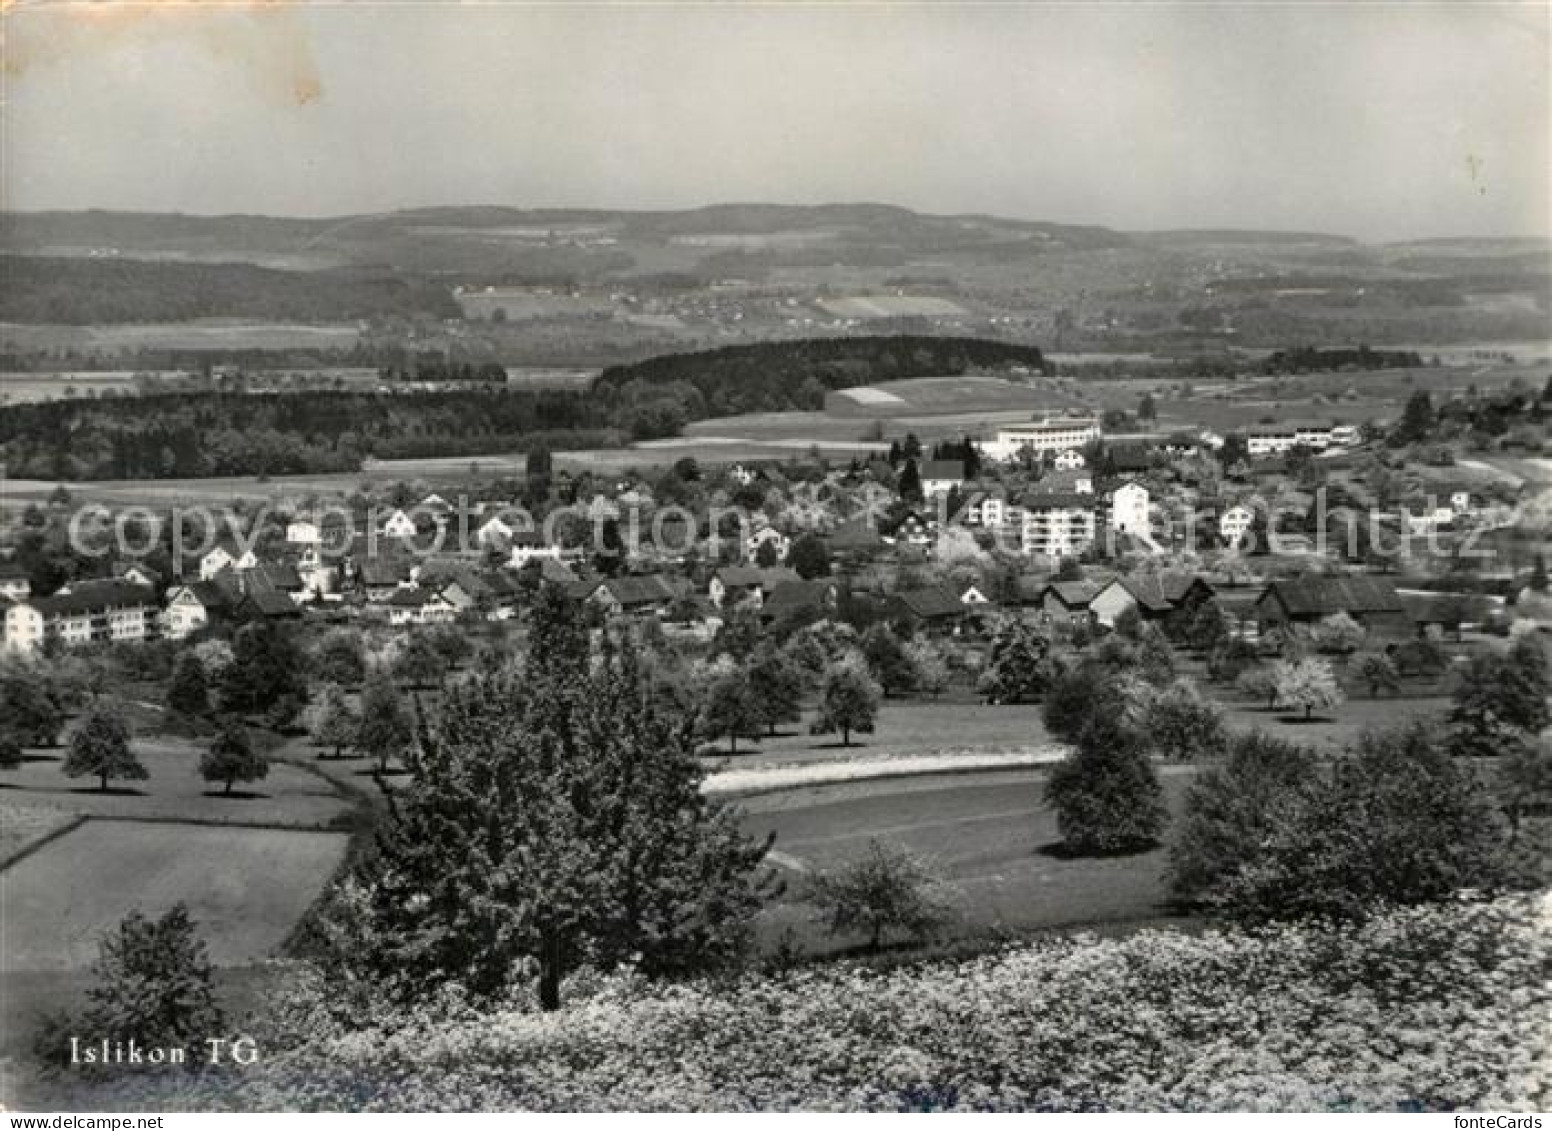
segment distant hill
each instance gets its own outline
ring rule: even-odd
[[[53,257],[221,260],[300,268],[364,265],[493,281],[586,281],[668,270],[724,273],[730,264],[748,267],[812,264],[873,266],[907,262],[921,253],[1017,258],[1050,252],[1129,246],[1129,238],[1110,229],[973,216],[932,216],[882,204],[791,205],[720,204],[682,211],[530,210],[491,206],[425,208],[380,214],[309,219],[102,212],[48,212],[0,214],[0,251]]]
[[[244,263],[202,263],[3,255],[0,259],[0,321],[74,325],[179,321],[212,317],[229,317],[310,322],[350,321],[391,314],[457,317],[460,311],[446,286],[407,279],[388,272],[354,268],[307,272],[273,270]]]

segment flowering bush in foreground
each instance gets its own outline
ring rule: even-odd
[[[1546,1049],[1551,898],[1399,909],[1356,925],[1304,925],[1196,935],[1148,930],[1123,939],[1051,938],[961,962],[928,962],[886,969],[842,963],[725,981],[649,985],[627,976],[574,985],[565,1010],[545,1015],[521,1006],[478,1015],[456,1002],[347,1023],[331,1017],[328,988],[309,973],[259,1038],[266,1059],[239,1075],[142,1081],[140,1100],[160,1108],[214,1106],[305,1109],[1187,1109],[1543,1109],[1552,1099],[1552,1071]],[[121,1085],[111,1096],[119,1109],[133,1102]]]

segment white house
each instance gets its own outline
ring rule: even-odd
[[[1007,502],[1002,496],[991,494],[976,494],[962,508],[959,516],[966,525],[992,528],[999,527],[1007,520]]]
[[[417,534],[417,527],[414,521],[404,509],[395,509],[382,523],[379,529],[383,536],[396,539],[411,539]]]
[[[224,569],[231,568],[239,572],[254,569],[258,563],[256,555],[251,548],[245,548],[235,545],[217,545],[200,558],[199,573],[201,581],[208,581],[212,579]]]
[[[962,460],[924,460],[919,467],[919,477],[924,498],[931,499],[946,495],[952,490],[965,482],[965,466]]]
[[[194,585],[182,585],[173,587],[167,594],[163,620],[165,635],[172,639],[182,639],[209,624],[210,611],[205,600]]]
[[[564,555],[563,547],[557,542],[546,542],[540,531],[515,531],[509,537],[510,553],[509,566],[514,569],[521,569],[532,561],[547,559],[559,562]]]
[[[16,600],[23,600],[31,594],[30,580],[26,571],[12,563],[0,564],[0,596]]]
[[[4,641],[7,650],[27,654],[33,653],[41,649],[44,641],[46,627],[45,616],[40,606],[26,599],[14,599],[7,597],[0,600],[0,606],[4,606]]]
[[[1137,535],[1149,535],[1151,528],[1149,518],[1150,494],[1140,483],[1130,482],[1119,487],[1111,494],[1109,522],[1112,530]]]
[[[1053,467],[1060,471],[1068,471],[1081,469],[1086,466],[1086,460],[1080,452],[1074,449],[1067,449],[1057,454],[1053,461]]]
[[[790,538],[772,526],[763,526],[751,533],[744,543],[744,555],[747,561],[755,561],[762,546],[772,545],[777,561],[784,560],[790,548]]]
[[[1238,548],[1253,524],[1255,517],[1252,509],[1242,504],[1235,504],[1225,510],[1219,519],[1219,533],[1225,544],[1231,548]]]
[[[502,515],[497,514],[490,517],[476,529],[474,537],[477,545],[488,548],[509,545],[516,531],[514,527],[504,519]]]

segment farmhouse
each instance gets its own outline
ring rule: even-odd
[[[1077,623],[1090,619],[1090,606],[1101,587],[1089,581],[1049,582],[1040,589],[1036,603],[1043,618],[1051,621]]]
[[[665,612],[678,595],[671,583],[660,573],[613,578],[592,583],[580,597],[587,603],[601,607],[607,614],[621,614],[645,615]]]
[[[1130,609],[1135,609],[1144,620],[1160,619],[1177,609],[1191,608],[1212,598],[1213,591],[1210,585],[1197,576],[1188,574],[1165,574],[1153,575],[1135,574],[1116,578],[1097,593],[1090,603],[1090,612],[1101,624],[1112,625]]]
[[[957,632],[964,622],[968,610],[962,601],[946,586],[935,586],[901,591],[894,595],[891,604],[892,612],[896,619],[921,629],[942,632]]]
[[[1371,632],[1392,636],[1411,636],[1413,624],[1403,602],[1390,581],[1370,576],[1317,577],[1272,581],[1255,603],[1256,617],[1263,632],[1270,627],[1286,625],[1311,625],[1339,612],[1345,612]]]
[[[796,571],[783,567],[764,568],[750,567],[725,567],[715,571],[708,584],[708,595],[713,605],[718,608],[747,602],[759,609],[778,585],[800,579]]]
[[[762,619],[774,623],[820,618],[832,614],[837,602],[838,590],[835,582],[826,579],[784,581],[776,585],[765,599],[761,608]]]
[[[233,604],[232,598],[217,581],[197,581],[171,588],[167,595],[163,619],[164,633],[168,638],[181,639],[203,628],[219,615],[230,610]]]

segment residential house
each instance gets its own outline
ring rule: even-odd
[[[609,615],[628,615],[641,616],[666,613],[680,593],[663,574],[629,575],[597,581],[591,584],[581,599],[602,608]]]
[[[164,635],[172,639],[182,639],[203,628],[219,617],[232,611],[234,603],[231,595],[217,580],[191,582],[173,587],[168,591],[162,617]]]
[[[414,584],[397,589],[386,601],[389,623],[396,626],[409,625],[444,624],[455,620],[460,609],[442,590]]]
[[[1255,513],[1250,507],[1243,504],[1236,504],[1226,509],[1219,518],[1219,533],[1225,544],[1232,549],[1237,549],[1241,546],[1255,521]]]
[[[1091,620],[1090,605],[1102,586],[1086,580],[1048,582],[1040,587],[1035,603],[1043,619],[1073,623]]]
[[[968,610],[952,590],[943,585],[898,591],[891,597],[890,610],[893,618],[919,629],[931,632],[956,633],[963,627]]]
[[[1128,609],[1135,609],[1144,620],[1158,620],[1178,609],[1191,609],[1213,597],[1213,589],[1206,581],[1192,574],[1165,573],[1161,574],[1135,574],[1118,577],[1100,589],[1090,603],[1090,613],[1102,624],[1112,626]]]
[[[543,559],[559,562],[567,553],[558,541],[547,541],[541,531],[530,531],[516,530],[509,535],[510,556],[507,564],[512,568],[519,570],[533,561]]]
[[[745,560],[753,562],[757,560],[761,548],[768,545],[772,547],[776,561],[784,560],[790,547],[791,539],[773,526],[765,525],[756,529],[745,539],[743,548]]]
[[[810,580],[797,579],[782,581],[771,590],[761,606],[761,618],[770,623],[821,619],[834,614],[838,598],[838,586],[829,578],[817,578]]]
[[[31,595],[31,587],[28,572],[16,562],[2,562],[0,566],[0,596],[14,600],[24,600]]]
[[[4,641],[6,650],[23,654],[34,654],[41,650],[45,642],[47,625],[43,604],[25,597],[19,598],[0,596],[0,607],[4,612]]]
[[[719,609],[745,603],[751,604],[756,608],[762,607],[767,597],[781,584],[801,579],[794,570],[784,567],[761,568],[760,567],[721,567],[712,576],[708,584],[708,595],[713,605]]]
[[[1128,482],[1115,489],[1110,496],[1109,524],[1112,530],[1140,536],[1151,536],[1150,509],[1150,495],[1146,487],[1136,482]]]
[[[923,460],[918,468],[923,497],[928,500],[947,495],[954,489],[963,485],[966,479],[964,462],[960,460]]]
[[[241,546],[233,540],[222,540],[199,558],[199,580],[209,581],[224,569],[243,571],[253,569],[258,563],[258,559],[252,547]]]
[[[1085,468],[1087,462],[1084,456],[1077,449],[1067,449],[1057,454],[1052,461],[1053,469],[1060,471],[1073,471]]]

